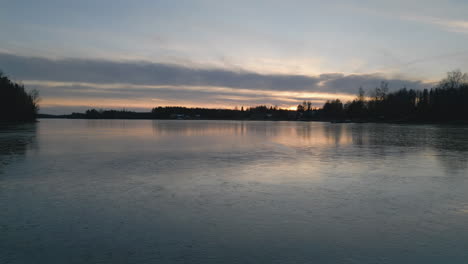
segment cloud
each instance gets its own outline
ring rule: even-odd
[[[0,52],[0,68],[7,74],[19,80],[31,80],[86,83],[105,84],[163,85],[176,86],[199,86],[226,87],[240,89],[278,91],[300,91],[338,93],[354,93],[359,86],[376,86],[383,78],[391,83],[396,82],[400,86],[405,85],[412,88],[419,88],[425,84],[419,81],[390,79],[378,74],[356,75],[344,75],[340,73],[329,73],[316,76],[276,74],[263,74],[247,71],[210,68],[190,67],[171,64],[129,61],[118,61],[83,59],[63,59],[55,60],[44,58],[19,56]]]
[[[359,87],[370,90],[379,85],[382,80],[389,81],[391,90],[406,87],[416,89],[426,88],[430,85],[423,82],[398,78],[389,78],[379,74],[359,74],[345,75],[341,73],[329,73],[313,76],[277,74],[264,74],[248,71],[213,68],[191,67],[172,64],[131,61],[115,61],[91,59],[52,59],[20,56],[11,54],[0,53],[0,69],[15,80],[21,81],[29,88],[35,88],[39,90],[43,100],[41,105],[45,112],[48,107],[56,110],[61,104],[65,107],[79,106],[102,107],[118,107],[149,108],[159,105],[174,105],[220,107],[231,107],[237,105],[246,105],[270,104],[285,107],[293,106],[304,100],[311,100],[320,105],[325,100],[337,98],[348,100],[353,98]]]
[[[264,75],[256,73],[243,71],[234,71],[218,69],[188,68],[190,67],[169,64],[140,62],[119,62],[102,60],[70,59],[53,60],[44,58],[31,57],[25,57],[7,54],[0,54],[0,67],[4,67],[7,73],[21,80],[48,80],[70,82],[107,83],[127,83],[145,85],[182,85],[215,86],[264,90],[306,90],[315,85],[319,80],[316,78],[298,75]]]
[[[401,20],[408,21],[425,24],[433,25],[445,31],[451,32],[464,33],[468,33],[468,20],[464,19],[454,19],[442,17],[438,17],[427,15],[422,15],[412,12],[412,13],[396,11],[392,12],[388,10],[376,9],[365,7],[348,7],[351,9],[376,16],[389,18],[391,19],[396,18]],[[418,11],[421,12],[421,10]]]
[[[444,30],[452,32],[464,33],[468,33],[468,20],[456,20],[434,17],[429,16],[411,15],[405,15],[401,17],[401,18],[405,20],[428,24],[436,25],[437,26]]]

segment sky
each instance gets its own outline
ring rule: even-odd
[[[369,92],[383,81],[388,81],[391,90],[407,87],[417,89],[430,88],[450,70],[468,71],[468,0],[362,1],[264,1],[182,0],[174,1],[72,0],[0,0],[0,70],[14,80],[23,83],[27,89],[37,89],[41,94],[41,113],[65,114],[90,108],[119,109],[146,111],[157,106],[245,107],[263,104],[291,108],[304,100],[311,100],[316,107],[331,99],[353,100],[360,86]]]

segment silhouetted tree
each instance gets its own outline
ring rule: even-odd
[[[340,102],[336,100],[326,102],[320,111],[321,113],[320,117],[325,119],[336,118],[346,118],[354,120],[385,121],[430,121],[439,122],[463,120],[468,122],[468,74],[464,74],[457,70],[448,73],[446,78],[442,79],[433,89],[416,90],[404,88],[393,92],[388,92],[389,86],[388,82],[383,82],[371,92],[370,98],[367,101],[364,92],[360,87],[357,98],[351,102],[346,103],[344,107],[344,114],[341,113],[341,109]]]
[[[306,111],[308,111],[308,112],[312,110],[312,102],[310,101],[307,102],[307,107]]]
[[[304,112],[304,108],[302,104],[299,104],[297,107],[297,112],[303,113]]]
[[[325,103],[322,110],[322,113],[325,118],[343,118],[344,116],[344,112],[343,103],[338,99],[334,100],[330,100]]]
[[[351,102],[346,103],[344,107],[347,116],[352,119],[361,119],[367,116],[367,108],[365,96],[365,92],[361,86],[359,90],[357,98]]]
[[[379,87],[376,87],[372,93],[372,97],[373,99],[368,102],[368,107],[369,113],[373,118],[384,119],[385,117],[386,99],[388,91],[388,83],[384,81],[382,81]]]
[[[462,73],[458,70],[447,73],[447,77],[440,81],[436,87],[429,92],[429,119],[444,120],[448,119],[453,120],[466,120],[468,113],[468,75]]]
[[[33,121],[36,119],[37,113],[39,109],[38,102],[39,97],[37,91],[35,90],[28,92],[25,90],[24,86],[13,82],[7,77],[0,72],[0,121]]]

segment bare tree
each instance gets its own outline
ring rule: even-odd
[[[447,77],[442,80],[438,83],[440,88],[449,89],[457,89],[463,85],[464,85],[468,84],[468,75],[467,73],[463,73],[459,70],[455,70],[447,73]]]

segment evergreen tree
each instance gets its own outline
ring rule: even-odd
[[[31,121],[35,121],[39,107],[38,104],[38,92],[35,90],[28,92],[25,90],[24,86],[16,83],[12,81],[6,76],[5,76],[0,71],[0,121],[20,121],[24,122]]]

